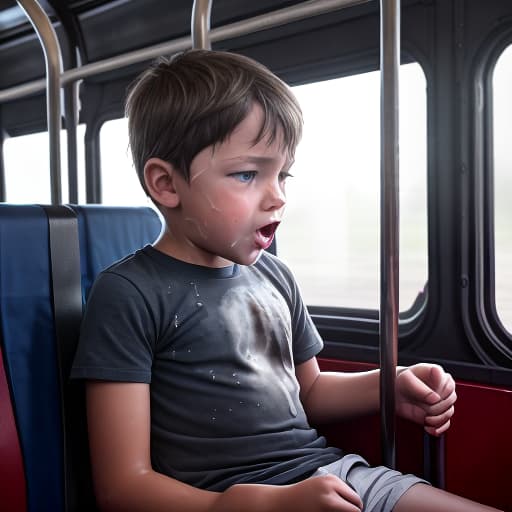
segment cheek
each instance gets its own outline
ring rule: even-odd
[[[237,224],[242,222],[250,216],[252,211],[250,199],[240,194],[232,194],[220,194],[215,200],[217,209],[214,213],[222,216],[225,220],[231,224]]]

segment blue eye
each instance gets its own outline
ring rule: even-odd
[[[234,178],[243,183],[248,183],[252,182],[256,175],[256,171],[239,171],[241,172],[236,172],[229,175]]]

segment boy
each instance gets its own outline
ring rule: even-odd
[[[323,347],[289,271],[279,260],[263,251],[270,246],[285,208],[285,185],[301,133],[301,110],[287,86],[262,66],[249,59],[224,52],[191,51],[158,63],[141,76],[130,92],[127,103],[131,149],[141,184],[163,214],[166,229],[157,241],[100,274],[89,299],[72,376],[87,379],[87,403],[91,453],[96,494],[102,510],[206,512],[254,511],[299,512],[331,511],[492,510],[435,489],[412,475],[403,475],[385,468],[369,468],[363,458],[329,447],[310,425],[378,410],[378,371],[355,374],[320,373],[315,356]],[[427,431],[438,436],[449,427],[456,395],[453,379],[434,364],[401,369],[397,377],[397,410],[402,416],[424,424]]]

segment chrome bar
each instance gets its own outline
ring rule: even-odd
[[[210,30],[210,42],[217,42],[272,28],[297,21],[305,18],[312,17],[359,4],[366,3],[370,0],[311,0],[286,8]],[[191,37],[187,36],[139,50],[99,61],[65,71],[61,76],[62,85],[84,78],[153,59],[162,55],[170,55],[191,48]],[[41,79],[0,91],[0,102],[5,102],[42,91],[45,87],[45,80]]]
[[[26,14],[35,30],[40,41],[45,56],[47,101],[47,118],[49,137],[49,149],[51,192],[51,203],[57,205],[61,203],[61,173],[60,150],[61,109],[60,100],[60,79],[62,72],[62,58],[60,46],[55,32],[49,18],[36,0],[16,0]]]
[[[400,0],[381,0],[381,34],[380,38],[381,72],[381,211],[381,253],[380,257],[381,277],[380,304],[380,355],[381,437],[383,461],[386,466],[394,468],[396,463],[395,444],[395,386],[397,361],[399,290],[399,156],[398,133],[400,42]]]
[[[192,44],[193,48],[210,50],[211,46],[210,37],[209,38],[212,0],[194,0],[192,11],[191,28]]]

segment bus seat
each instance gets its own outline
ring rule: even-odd
[[[82,284],[85,302],[93,282],[99,272],[124,256],[157,239],[162,227],[161,221],[155,211],[148,207],[115,207],[96,205],[88,205],[82,206],[70,205],[78,217]]]
[[[3,509],[21,512],[26,511],[26,486],[24,474],[23,463],[16,425],[2,356],[1,343],[0,346],[0,496]]]
[[[69,426],[69,414],[62,409],[61,395],[75,406],[82,401],[77,394],[83,388],[70,385],[62,391],[59,382],[59,370],[65,375],[69,375],[69,368],[58,367],[62,352],[61,345],[57,346],[53,302],[51,274],[51,246],[49,238],[49,219],[52,214],[39,205],[16,205],[0,204],[0,338],[9,386],[0,387],[2,391],[0,406],[6,407],[5,397],[10,390],[23,459],[17,466],[24,468],[26,484],[26,509],[30,512],[91,510],[74,499],[69,499],[69,489],[77,484],[69,481],[68,466],[73,467],[78,478],[84,472],[78,463],[70,464],[68,459],[87,449],[85,425],[80,425],[85,433],[75,431],[76,423]],[[81,268],[77,281],[82,283],[81,296],[85,297],[98,272],[123,256],[155,240],[160,230],[161,224],[156,213],[148,208],[111,208],[96,206],[73,206],[77,218]],[[8,431],[1,416],[0,421],[0,461],[7,461],[3,441]],[[67,345],[66,351],[73,350],[77,339],[59,341]],[[81,446],[66,446],[65,439]],[[13,475],[13,466],[5,469]],[[2,506],[6,503],[2,494]],[[24,508],[12,507],[17,511]],[[70,429],[74,435],[68,436]]]
[[[2,347],[23,458],[27,488],[27,498],[28,510],[63,510],[62,461],[62,430],[59,397],[58,372],[51,296],[48,235],[48,222],[44,210],[36,205],[14,205],[0,204],[0,319]]]

